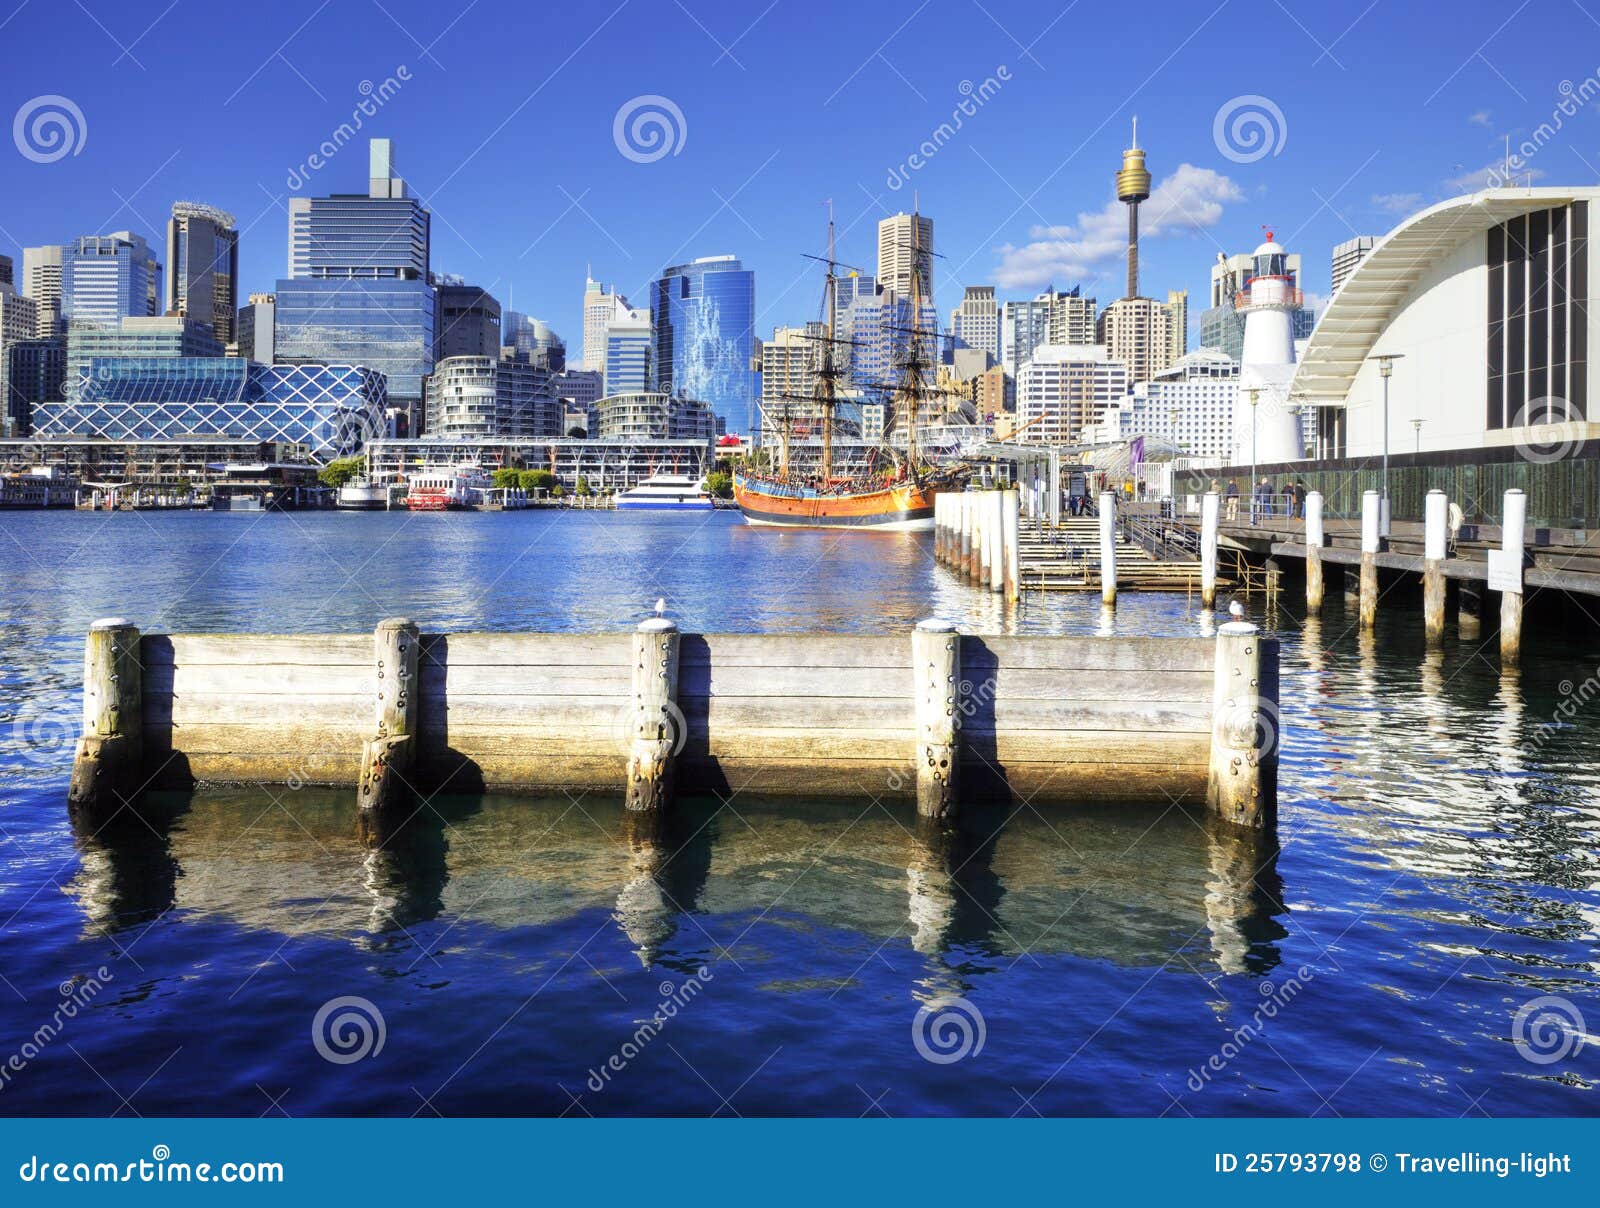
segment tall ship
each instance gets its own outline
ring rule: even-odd
[[[734,499],[748,524],[761,526],[868,529],[882,531],[931,531],[936,493],[953,485],[946,472],[935,471],[920,455],[918,436],[919,412],[929,390],[934,334],[923,329],[923,262],[930,253],[922,248],[920,214],[911,222],[911,327],[900,330],[906,338],[896,381],[887,385],[884,444],[851,474],[836,474],[833,443],[840,380],[845,374],[837,347],[850,342],[836,337],[838,262],[835,257],[834,225],[830,209],[827,256],[821,259],[826,268],[820,355],[812,396],[784,397],[775,420],[780,437],[777,467],[765,473],[742,469],[734,473]],[[820,457],[816,468],[798,471],[791,466],[791,401],[813,405],[820,427]],[[891,443],[891,436],[902,429],[906,438],[903,452]]]

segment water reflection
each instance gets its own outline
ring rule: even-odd
[[[1173,810],[973,811],[957,828],[926,823],[907,811],[761,802],[686,802],[663,818],[631,815],[612,800],[455,799],[424,810],[371,851],[354,831],[348,794],[306,788],[277,801],[248,790],[205,790],[154,799],[145,819],[80,837],[83,859],[69,890],[92,927],[116,931],[173,910],[291,936],[337,937],[366,948],[405,947],[419,924],[474,922],[501,928],[542,927],[597,907],[607,912],[641,965],[691,970],[754,943],[755,926],[798,920],[903,944],[929,959],[928,972],[961,981],[1039,954],[1072,953],[1134,966],[1159,966],[1177,953],[1227,972],[1261,972],[1275,965],[1284,912],[1274,850],[1263,850],[1258,839]],[[731,948],[713,941],[705,917],[745,918]]]

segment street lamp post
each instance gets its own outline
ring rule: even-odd
[[[1380,533],[1387,538],[1390,533],[1391,505],[1389,487],[1389,382],[1392,372],[1392,361],[1403,358],[1403,354],[1375,354],[1373,358],[1379,362],[1379,371],[1382,382],[1382,417],[1383,435],[1382,480],[1380,503]]]
[[[1421,418],[1413,418],[1411,422],[1414,429],[1415,437],[1415,452],[1420,454],[1420,433],[1424,420]]]

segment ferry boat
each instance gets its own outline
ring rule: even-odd
[[[406,507],[412,511],[471,510],[482,504],[491,488],[491,479],[477,466],[459,466],[451,469],[423,471],[409,474]]]
[[[703,481],[686,475],[672,474],[655,474],[617,496],[615,507],[619,510],[660,510],[697,511],[711,510],[714,506],[713,498],[705,491]]]
[[[359,476],[339,488],[336,499],[336,507],[342,510],[386,510],[390,505],[390,484],[375,482],[367,476]]]
[[[913,319],[898,366],[899,380],[884,390],[892,394],[893,408],[886,432],[903,425],[906,437],[904,454],[885,442],[882,462],[853,477],[837,477],[833,471],[832,445],[837,382],[844,374],[843,359],[835,353],[835,344],[851,342],[836,337],[836,282],[839,265],[834,256],[834,226],[830,212],[827,255],[825,279],[822,346],[812,395],[791,397],[820,415],[820,467],[816,473],[793,473],[790,467],[791,422],[788,413],[791,396],[783,396],[783,412],[776,418],[780,434],[779,458],[775,473],[735,472],[734,497],[748,525],[763,526],[870,529],[880,531],[932,531],[936,492],[956,486],[948,471],[941,473],[922,463],[918,448],[918,413],[921,400],[928,392],[930,334],[922,327],[922,274],[913,271],[910,303]],[[913,265],[921,263],[920,217],[913,215],[911,252]]]

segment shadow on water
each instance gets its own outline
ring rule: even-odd
[[[1193,966],[1260,975],[1278,963],[1286,910],[1271,843],[1177,810],[974,808],[955,827],[930,824],[906,808],[854,803],[684,800],[662,818],[628,813],[617,800],[590,798],[439,797],[370,849],[356,830],[349,792],[307,787],[275,797],[258,790],[216,788],[147,797],[140,811],[78,838],[83,861],[68,888],[92,929],[119,930],[172,912],[295,936],[316,936],[377,949],[413,944],[412,929],[445,918],[504,930],[550,926],[589,910],[605,911],[640,964],[689,972],[712,960],[766,953],[765,927],[857,933],[876,945],[902,944],[930,960],[930,981],[954,990],[1025,958],[1063,952],[1126,966],[1160,966],[1178,954]]]

